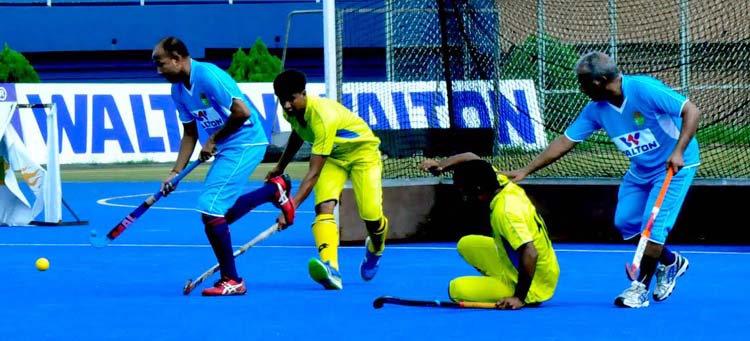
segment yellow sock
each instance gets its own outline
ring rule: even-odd
[[[329,261],[332,267],[338,270],[339,266],[338,261],[339,231],[333,214],[318,214],[312,226],[312,230],[321,261],[325,262]]]
[[[387,236],[389,225],[388,220],[385,216],[381,216],[380,223],[375,231],[367,231],[371,242],[367,246],[369,251],[374,253],[377,255],[381,255],[385,247],[385,241]]]

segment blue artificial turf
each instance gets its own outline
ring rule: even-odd
[[[743,291],[750,286],[750,247],[675,246],[688,257],[692,265],[668,300],[640,310],[618,309],[612,304],[613,298],[629,285],[622,266],[632,258],[633,245],[555,244],[561,268],[561,279],[554,298],[538,308],[509,311],[466,310],[388,306],[375,311],[370,303],[381,294],[418,299],[447,299],[447,284],[453,277],[477,274],[457,254],[452,243],[404,244],[389,246],[381,263],[381,271],[371,283],[360,280],[357,267],[365,249],[361,247],[343,247],[340,251],[341,272],[344,277],[344,291],[324,291],[307,276],[307,260],[317,255],[309,228],[313,218],[311,200],[301,206],[296,224],[286,231],[275,234],[237,259],[238,270],[248,283],[248,294],[241,297],[201,298],[200,288],[188,297],[181,294],[183,284],[216,263],[206,241],[198,214],[190,210],[202,184],[185,181],[174,194],[160,201],[106,249],[88,247],[88,232],[93,228],[105,233],[158,187],[157,182],[132,182],[128,183],[63,183],[65,200],[90,226],[58,227],[0,227],[0,268],[6,276],[0,286],[0,340],[144,340],[205,339],[282,340],[347,339],[366,340],[519,339],[524,338],[544,340],[729,339],[741,338],[750,320],[746,307],[750,301]],[[241,245],[272,224],[278,212],[271,204],[262,206],[231,227],[234,245]],[[33,264],[38,257],[47,257],[51,264],[49,271],[38,272]],[[129,207],[108,206],[96,203],[100,200]]]

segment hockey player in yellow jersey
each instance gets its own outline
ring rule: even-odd
[[[364,221],[368,234],[364,259],[360,265],[360,274],[364,281],[370,281],[376,274],[383,251],[388,230],[388,221],[382,210],[382,164],[379,149],[380,141],[364,120],[336,101],[308,94],[305,89],[306,79],[304,74],[295,70],[287,70],[278,75],[274,81],[274,91],[284,111],[284,117],[290,124],[292,128],[288,143],[278,163],[268,174],[268,179],[281,174],[304,142],[312,144],[308,171],[293,199],[296,206],[300,204],[315,190],[315,207],[316,217],[312,226],[312,230],[320,257],[311,259],[308,264],[311,278],[327,289],[339,290],[343,288],[338,261],[339,231],[333,213],[347,179],[351,181],[360,217]],[[280,216],[278,221],[283,221],[284,217]]]
[[[452,171],[454,184],[465,200],[474,205],[488,205],[490,210],[490,221],[493,236],[471,235],[465,236],[460,239],[457,246],[458,252],[465,261],[480,272],[482,276],[464,276],[453,279],[448,286],[451,299],[455,301],[484,302],[493,302],[503,309],[519,309],[525,306],[538,305],[552,297],[555,291],[559,276],[559,265],[545,226],[544,222],[521,187],[509,181],[507,177],[498,173],[490,164],[471,152],[452,156],[439,162],[431,159],[421,162],[420,169],[437,174],[447,171]]]

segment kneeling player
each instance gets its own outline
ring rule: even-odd
[[[496,302],[501,307],[507,309],[519,309],[526,305],[536,305],[548,300],[553,296],[559,277],[559,266],[543,221],[521,187],[511,182],[504,175],[498,174],[490,164],[471,152],[453,156],[440,162],[429,159],[421,163],[420,169],[437,174],[447,171],[453,171],[454,184],[466,200],[477,205],[488,205],[490,209],[490,221],[494,237],[471,235],[460,238],[457,248],[459,253],[466,261],[480,272],[483,276],[465,276],[456,278],[450,282],[449,293],[452,300],[457,301],[482,302]]]

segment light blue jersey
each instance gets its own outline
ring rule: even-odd
[[[648,178],[666,169],[666,161],[674,150],[677,143],[682,125],[681,111],[687,99],[658,80],[648,76],[640,76],[622,75],[622,88],[624,99],[622,106],[618,108],[606,101],[588,103],[574,122],[565,130],[565,135],[574,142],[582,142],[598,129],[604,129],[619,150],[631,160],[630,172],[639,177]],[[700,162],[697,140],[693,138],[689,143],[684,153],[685,168],[697,167]]]
[[[172,97],[178,110],[180,119],[184,124],[197,120],[197,125],[203,128],[207,134],[212,135],[223,126],[231,114],[230,108],[234,98],[242,98],[250,110],[250,116],[240,129],[216,144],[216,154],[205,179],[205,187],[198,199],[196,210],[202,213],[214,216],[223,216],[239,197],[247,180],[262,160],[268,141],[259,119],[259,114],[240,91],[235,81],[225,72],[213,64],[191,60],[190,83],[192,88],[188,89],[181,83],[172,84]]]
[[[190,82],[192,87],[188,89],[181,83],[172,84],[171,94],[178,110],[180,120],[184,123],[188,123],[197,120],[197,125],[202,127],[210,136],[224,125],[231,113],[230,109],[233,99],[238,98],[244,100],[250,110],[250,116],[241,128],[226,139],[217,143],[217,154],[226,148],[236,146],[267,145],[268,141],[263,128],[259,120],[259,114],[240,91],[235,81],[225,72],[213,64],[191,60]]]

